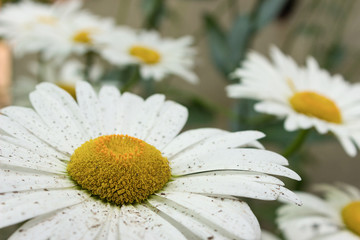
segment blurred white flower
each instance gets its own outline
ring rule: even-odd
[[[360,85],[347,83],[340,75],[330,76],[328,72],[319,68],[317,63],[313,58],[309,57],[305,68],[301,68],[288,56],[283,55],[277,48],[272,47],[271,50],[272,63],[258,53],[251,52],[241,67],[234,72],[233,76],[241,78],[240,84],[233,84],[227,87],[227,93],[230,98],[246,98],[255,99],[262,102],[255,104],[255,110],[265,113],[275,115],[281,118],[285,118],[285,130],[292,131],[299,129],[307,129],[313,127],[321,134],[332,132],[340,142],[348,155],[355,156],[360,143]]]
[[[179,134],[187,119],[188,113],[186,108],[172,101],[166,101],[163,95],[155,94],[145,100],[131,93],[120,94],[115,87],[103,87],[98,96],[87,82],[77,82],[77,102],[61,89],[50,83],[42,83],[29,95],[34,109],[19,107],[8,107],[0,111],[0,130],[5,131],[0,137],[0,228],[28,220],[10,239],[184,239],[188,238],[211,239],[259,239],[261,232],[256,218],[246,203],[237,197],[247,197],[266,200],[277,199],[299,203],[297,196],[283,186],[283,182],[269,174],[301,179],[296,173],[285,167],[289,163],[281,155],[262,149],[258,140],[265,135],[258,131],[230,132],[211,128],[186,131]]]
[[[261,240],[280,240],[280,238],[269,232],[265,230],[261,230]]]
[[[195,49],[191,47],[193,43],[193,38],[188,36],[177,39],[165,38],[161,38],[157,32],[153,31],[150,32],[144,31],[137,32],[128,28],[119,28],[116,32],[112,32],[107,36],[105,35],[97,39],[99,42],[103,43],[104,47],[102,51],[102,56],[110,62],[116,65],[122,66],[130,64],[139,64],[142,77],[147,78],[152,78],[156,81],[160,81],[165,77],[171,74],[178,76],[193,84],[198,82],[198,77],[194,74],[193,69],[194,65]]]
[[[311,194],[301,192],[297,193],[303,202],[302,207],[296,207],[289,205],[285,205],[278,210],[278,224],[285,236],[286,240],[311,240],[315,239],[324,240],[360,240],[360,191],[355,187],[344,184],[338,184],[337,186],[325,185],[318,185],[317,189],[326,195],[324,199]]]
[[[47,54],[51,56],[56,56],[62,58],[68,57],[70,54],[83,55],[91,51],[97,52],[100,48],[100,45],[95,40],[96,37],[100,37],[103,35],[110,36],[114,29],[114,24],[113,19],[107,18],[102,18],[94,15],[86,11],[79,11],[76,13],[60,22],[61,28],[59,35],[58,40],[56,44],[52,44],[47,50]]]
[[[14,51],[17,56],[21,56],[27,53],[43,52],[45,53],[48,46],[57,43],[59,38],[61,21],[68,18],[81,7],[81,1],[73,0],[49,5],[37,3],[30,1],[25,1],[15,4],[8,4],[0,9],[0,35],[9,41],[14,48]]]

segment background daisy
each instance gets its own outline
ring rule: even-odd
[[[131,93],[120,94],[114,87],[103,87],[98,96],[88,83],[78,81],[76,91],[77,103],[65,91],[49,83],[40,84],[30,97],[34,109],[19,107],[8,107],[1,110],[0,121],[1,130],[7,133],[0,136],[0,176],[2,183],[0,187],[0,228],[31,219],[13,234],[12,239],[82,238],[89,239],[148,239],[223,238],[260,239],[260,227],[255,217],[245,202],[237,197],[246,197],[267,200],[279,199],[300,204],[297,196],[285,188],[280,180],[267,174],[284,176],[299,180],[299,175],[285,167],[287,160],[278,154],[264,150],[257,140],[265,136],[259,131],[248,131],[232,133],[217,129],[197,129],[179,133],[187,120],[187,109],[173,101],[166,101],[163,95],[155,94],[145,100]],[[119,178],[113,177],[120,173]]]
[[[360,127],[359,123],[360,115],[359,107],[360,99],[360,85],[347,83],[340,75],[331,76],[327,71],[320,69],[316,61],[312,57],[308,58],[306,67],[302,68],[298,66],[290,57],[283,55],[277,48],[271,47],[271,57],[273,62],[269,62],[266,58],[254,52],[251,52],[241,68],[237,69],[232,75],[241,79],[241,83],[231,85],[226,88],[228,96],[232,98],[249,98],[261,101],[255,105],[255,110],[261,112],[277,116],[281,118],[285,118],[285,130],[292,131],[299,129],[307,129],[314,127],[321,135],[331,131],[337,138],[349,156],[356,156],[356,146],[360,147]]]
[[[61,36],[61,22],[68,18],[77,12],[81,6],[81,1],[66,1],[50,5],[42,4],[31,1],[24,1],[20,3],[5,5],[0,11],[0,35],[9,41],[13,45],[15,53],[19,56],[29,53],[34,53],[42,51],[45,56],[47,56],[47,50],[49,46],[58,42],[59,36]]]
[[[303,206],[299,207],[295,207],[288,205],[281,207],[278,212],[278,225],[288,240],[306,240],[315,239],[328,240],[333,239],[356,240],[360,239],[360,221],[359,217],[360,211],[360,190],[347,184],[327,185],[323,185],[319,185],[315,188],[323,193],[326,198],[323,199],[311,194],[301,192],[297,193],[303,202]]]
[[[127,28],[119,28],[116,32],[112,32],[107,36],[99,37],[98,40],[104,44],[102,52],[102,56],[111,63],[122,66],[130,64],[139,64],[141,76],[146,79],[152,78],[156,81],[159,81],[171,74],[176,75],[191,83],[197,83],[198,79],[193,71],[195,51],[192,47],[193,39],[188,36],[176,39],[166,38],[161,38],[159,34],[155,31],[141,31],[137,32]]]

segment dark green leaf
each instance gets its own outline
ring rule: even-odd
[[[230,50],[228,45],[228,41],[225,32],[218,23],[214,16],[208,14],[204,16],[204,21],[206,28],[207,36],[211,54],[213,60],[219,71],[223,73],[227,77],[231,70],[232,65],[230,55]]]
[[[249,40],[251,38],[252,24],[250,21],[249,16],[245,15],[241,15],[236,18],[230,30],[228,38],[231,60],[233,64],[232,63],[232,68],[231,72],[233,70],[238,66],[245,56],[245,55]]]
[[[259,7],[256,17],[255,22],[255,26],[257,30],[261,29],[269,23],[275,18],[276,18],[286,2],[286,0],[264,0]]]

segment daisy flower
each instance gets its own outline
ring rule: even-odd
[[[360,124],[359,126],[360,114],[359,108],[360,100],[360,85],[356,84],[351,84],[345,81],[342,76],[338,75],[331,76],[327,71],[320,69],[318,63],[311,56],[307,60],[307,66],[303,68],[298,67],[294,60],[280,52],[277,48],[271,47],[271,53],[272,63],[262,56],[255,52],[251,52],[241,68],[237,69],[233,75],[242,79],[240,83],[228,86],[226,90],[229,97],[234,98],[249,98],[261,101],[255,105],[255,110],[264,113],[275,115],[281,118],[285,118],[285,130],[292,131],[299,129],[308,129],[313,127],[321,134],[332,132],[336,136],[348,155],[355,156],[357,151],[356,147],[360,147]]]
[[[78,55],[82,55],[90,51],[98,51],[100,47],[95,40],[95,38],[106,34],[110,34],[113,32],[114,24],[113,19],[107,18],[101,18],[86,11],[78,11],[77,13],[66,19],[65,19],[60,23],[61,27],[57,44],[52,44],[50,48],[47,49],[49,55],[57,56],[66,57],[73,53]]]
[[[0,35],[9,41],[13,45],[16,56],[21,56],[27,53],[33,53],[43,51],[50,45],[56,43],[59,37],[60,25],[59,23],[64,19],[66,19],[79,9],[81,5],[81,1],[68,1],[51,5],[42,4],[29,1],[25,1],[15,4],[6,4],[0,11]]]
[[[303,207],[295,207],[288,205],[281,207],[278,212],[278,225],[288,240],[308,240],[312,239],[327,240],[360,240],[360,190],[352,186],[344,184],[339,184],[335,186],[323,184],[316,188],[323,193],[325,197],[324,199],[308,193],[297,193],[303,203]]]
[[[285,188],[280,180],[267,174],[284,176],[299,180],[299,175],[285,167],[287,160],[278,154],[264,150],[257,140],[265,136],[259,131],[229,132],[211,128],[191,130],[179,134],[187,119],[187,109],[177,103],[165,100],[163,95],[155,94],[145,100],[131,93],[120,94],[116,88],[108,86],[102,88],[98,96],[87,82],[77,82],[77,102],[65,91],[50,83],[41,83],[29,96],[34,108],[10,107],[1,110],[0,129],[7,133],[0,136],[0,228],[28,220],[10,239],[192,239],[260,239],[260,226],[247,204],[237,197],[246,197],[267,200],[280,199],[300,203],[296,195]]]
[[[161,38],[157,32],[153,31],[144,31],[136,32],[128,28],[120,28],[117,30],[97,39],[105,45],[102,51],[102,56],[110,62],[117,65],[139,64],[142,77],[146,79],[152,78],[157,81],[159,81],[171,74],[178,76],[193,84],[198,82],[198,78],[193,71],[195,51],[191,46],[193,43],[193,39],[188,36],[182,37],[178,39],[165,38]]]

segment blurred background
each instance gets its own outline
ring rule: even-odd
[[[198,53],[195,60],[195,71],[200,80],[195,86],[176,77],[170,77],[161,82],[155,84],[155,91],[164,93],[171,99],[181,102],[190,109],[190,118],[187,128],[202,127],[217,127],[230,130],[255,128],[263,131],[270,136],[262,142],[267,148],[277,151],[284,148],[295,135],[281,130],[283,123],[275,123],[271,129],[266,126],[243,122],[241,126],[234,126],[231,120],[234,116],[234,101],[227,97],[224,88],[235,81],[228,76],[239,64],[249,50],[255,50],[267,56],[271,45],[276,45],[284,52],[294,58],[298,64],[303,65],[307,56],[311,55],[315,57],[321,66],[333,74],[342,74],[349,82],[358,82],[360,78],[360,44],[358,40],[360,33],[359,23],[360,2],[355,0],[339,1],[335,0],[223,0],[84,0],[84,7],[97,15],[115,19],[117,24],[157,30],[164,36],[177,38],[188,34],[195,38],[195,47]],[[312,184],[321,183],[346,182],[360,188],[359,174],[360,164],[360,156],[349,158],[333,136],[318,136],[314,133],[297,156],[301,160],[305,178],[302,189],[311,190]],[[28,64],[37,57],[29,54],[21,58],[13,58],[10,47],[4,42],[0,44],[0,105],[3,107],[11,104],[28,106],[28,93],[33,90],[37,82],[24,76],[30,74]],[[254,201],[252,209],[258,217],[257,211],[266,211],[268,205]],[[271,222],[272,214],[259,220],[265,228],[270,229],[274,227]],[[243,106],[248,107],[246,114],[256,114],[249,107],[252,103],[248,102]],[[141,89],[136,86],[130,91],[140,93]],[[5,232],[0,239],[7,239]],[[291,161],[290,168],[295,168]],[[2,6],[9,1],[3,1]]]

